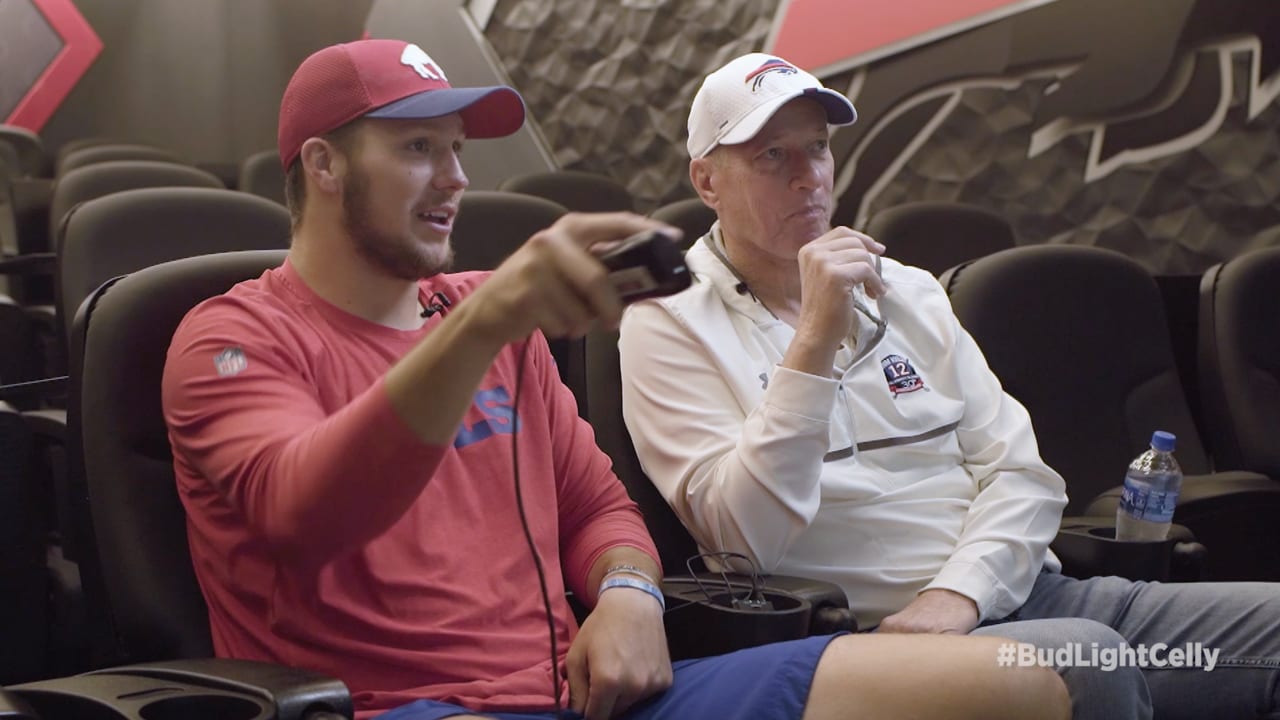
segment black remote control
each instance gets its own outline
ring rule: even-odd
[[[670,237],[661,231],[653,230],[640,233],[628,238],[599,258],[609,270],[609,279],[625,304],[649,298],[670,295],[689,287],[691,283],[691,277],[680,249]]]

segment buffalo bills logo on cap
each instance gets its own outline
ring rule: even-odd
[[[925,384],[907,358],[892,353],[881,360],[882,369],[891,392],[895,398],[900,394],[913,392],[925,388]]]
[[[744,82],[751,84],[751,88],[753,92],[757,91],[766,76],[771,73],[775,72],[786,75],[795,74],[798,72],[796,68],[790,64],[778,58],[771,58],[758,67],[746,75]]]
[[[242,349],[238,347],[228,347],[214,356],[214,365],[219,376],[235,376],[247,368],[247,359]]]
[[[400,62],[414,70],[422,79],[435,80],[443,80],[447,82],[447,78],[439,66],[428,54],[415,44],[409,44],[404,47],[400,57]]]

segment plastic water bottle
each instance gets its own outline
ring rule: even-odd
[[[1176,444],[1176,436],[1169,432],[1157,431],[1152,436],[1150,448],[1132,461],[1126,474],[1121,501],[1117,513],[1116,536],[1118,540],[1143,541],[1161,541],[1167,537],[1183,479],[1181,469],[1172,454]]]

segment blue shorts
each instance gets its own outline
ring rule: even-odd
[[[720,656],[678,661],[673,664],[673,684],[667,691],[634,707],[621,717],[627,720],[659,720],[665,718],[715,718],[723,720],[798,720],[802,716],[817,663],[834,634],[755,647]],[[377,716],[377,720],[436,720],[461,715],[479,715],[497,720],[555,720],[555,712],[509,713],[478,713],[456,705],[429,700],[419,700]],[[567,710],[561,720],[578,720],[581,715]]]

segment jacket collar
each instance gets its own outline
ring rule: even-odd
[[[686,264],[699,279],[710,283],[726,306],[744,315],[760,325],[785,324],[771,313],[750,291],[745,280],[727,260],[718,219],[708,233],[700,238],[686,254]]]
[[[708,233],[701,237],[686,254],[686,263],[692,272],[701,280],[709,282],[726,306],[750,319],[772,339],[784,353],[794,334],[794,329],[775,316],[751,293],[745,280],[727,260],[718,219]],[[888,323],[883,318],[881,305],[858,291],[855,295],[855,304],[858,308],[856,327],[857,345],[854,362],[868,353],[883,339]]]

